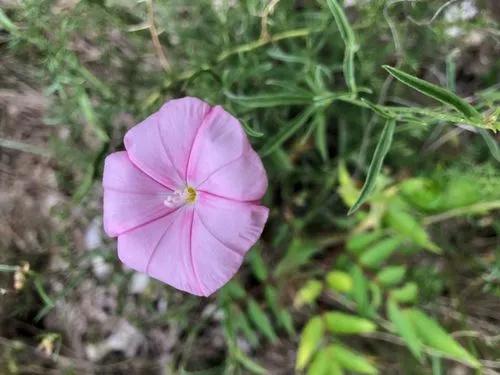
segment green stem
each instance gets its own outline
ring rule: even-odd
[[[498,201],[483,202],[467,206],[449,210],[440,214],[429,216],[424,219],[424,224],[429,225],[438,222],[469,214],[478,213],[499,209],[500,209],[500,200],[496,200]]]

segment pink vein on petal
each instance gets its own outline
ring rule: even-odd
[[[205,295],[207,294],[198,276],[198,274],[196,270],[193,257],[192,244],[193,228],[194,220],[194,216],[195,210],[193,209],[191,217],[191,222],[189,238],[189,250],[190,260],[193,272],[194,275],[199,287],[201,292]]]
[[[175,212],[176,211],[171,211],[167,213],[151,219],[143,223],[139,224],[134,227],[131,228],[124,231],[119,234],[120,236],[130,232],[136,229],[138,229],[153,222],[157,220],[159,220]]]
[[[197,212],[197,216],[199,219],[204,228],[206,229],[209,234],[225,247],[229,249],[229,250],[242,257],[245,255],[243,254],[242,254],[238,251],[227,244],[223,241],[211,231],[205,223],[201,216]]]
[[[230,201],[241,203],[246,203],[259,205],[260,201],[260,199],[255,200],[240,200],[228,197],[223,196],[210,192],[197,188],[197,191],[209,195],[222,199],[224,199]]]
[[[134,167],[135,167],[150,178],[162,186],[171,191],[172,191],[176,190],[174,188],[166,185],[166,184],[155,177],[149,172],[141,167],[137,162],[132,154],[127,151],[127,155],[130,161]]]
[[[157,127],[158,133],[160,140],[160,142],[166,154],[169,161],[170,161],[171,165],[181,182],[185,181],[179,173],[174,163],[173,162],[172,158],[168,149],[164,142],[163,136],[162,136],[160,128],[160,118],[159,120],[160,115],[158,113],[156,125],[157,123]]]
[[[197,188],[199,187],[203,184],[213,176],[213,175],[221,170],[226,167],[242,158],[242,157],[246,155],[246,151],[248,150],[243,151],[238,157],[228,162],[217,168],[213,171],[200,183],[195,187]]]
[[[113,191],[119,193],[137,195],[149,195],[151,196],[164,194],[168,194],[169,193],[151,192],[131,191],[123,190],[118,188],[106,186],[104,186],[102,187],[106,190]],[[164,185],[161,186],[164,187]]]
[[[191,159],[191,157],[193,150],[195,144],[201,129],[207,122],[207,120],[212,113],[218,107],[210,107],[209,111],[205,114],[201,123],[196,132],[191,145],[188,156],[185,172],[185,179],[184,179],[187,183],[187,177]]]
[[[161,242],[167,233],[170,228],[175,222],[178,218],[176,216],[166,228],[164,232],[156,244],[148,259],[145,270],[145,273],[149,275],[149,270],[150,264]],[[170,214],[174,214],[178,212],[180,208],[184,207],[182,206],[169,213]],[[152,221],[156,221],[158,219],[156,219]],[[167,215],[163,216],[164,217]]]

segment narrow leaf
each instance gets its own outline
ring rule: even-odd
[[[323,321],[320,317],[316,316],[311,319],[305,326],[301,334],[299,345],[297,350],[296,367],[297,370],[301,370],[304,369],[319,345],[322,339],[324,331],[324,326]]]
[[[277,336],[269,319],[266,314],[255,300],[251,299],[248,302],[248,314],[250,318],[254,324],[267,339],[272,342],[277,342]]]
[[[431,83],[392,67],[385,65],[382,67],[389,72],[394,77],[403,83],[426,95],[443,103],[451,106],[464,115],[468,120],[476,120],[480,118],[480,115],[474,107],[461,98],[449,91]]]
[[[317,112],[314,117],[315,127],[315,143],[318,150],[323,160],[323,161],[327,161],[329,157],[328,153],[327,138],[327,123],[325,114],[322,112]]]
[[[419,245],[428,250],[435,253],[441,253],[441,249],[431,241],[427,232],[423,226],[418,220],[405,210],[395,205],[390,205],[390,206],[385,216],[385,220],[390,227],[398,233],[411,240],[416,244]]]
[[[295,270],[306,263],[307,263],[310,258],[319,251],[319,247],[313,242],[303,240],[299,238],[295,238],[290,245],[285,255],[278,264],[274,270],[275,277],[280,277],[287,273]]]
[[[88,125],[91,126],[97,137],[99,139],[104,142],[106,142],[109,140],[109,136],[102,127],[98,124],[93,107],[88,96],[85,91],[82,91],[78,98],[80,109],[82,112]]]
[[[314,303],[321,293],[323,288],[323,284],[317,280],[309,280],[297,293],[293,303],[295,307],[299,308],[305,305]]]
[[[351,92],[356,93],[357,90],[354,73],[354,56],[358,49],[359,48],[356,41],[355,35],[351,26],[348,21],[343,9],[337,1],[338,0],[327,0],[327,4],[332,13],[345,45],[345,51],[343,68],[344,77]]]
[[[500,150],[497,142],[493,136],[486,130],[481,128],[478,129],[479,133],[480,134],[487,146],[492,156],[494,157],[496,161],[500,162]]]
[[[406,273],[406,266],[389,266],[384,268],[377,274],[376,279],[380,284],[386,287],[388,286],[392,286],[396,285],[402,281]]]
[[[422,344],[417,335],[417,333],[414,328],[411,321],[404,315],[395,301],[391,297],[387,304],[387,314],[389,319],[393,324],[397,333],[400,335],[410,350],[416,358],[420,361],[422,360]]]
[[[8,31],[13,34],[14,33],[18,31],[18,29],[16,25],[9,19],[2,9],[0,9],[0,26],[4,29]]]
[[[263,157],[268,155],[281,145],[298,131],[309,119],[312,115],[316,109],[313,105],[307,108],[300,114],[291,121],[290,124],[284,125],[281,130],[268,141],[260,150],[259,154]]]
[[[370,320],[353,315],[340,312],[330,312],[323,315],[326,328],[331,332],[337,334],[353,334],[370,333],[376,331],[376,325],[372,322]]]
[[[369,360],[365,358],[362,354],[354,352],[345,346],[340,344],[334,344],[329,346],[325,349],[330,353],[330,357],[336,362],[343,368],[347,370],[363,374],[378,374],[377,369],[373,366]]]
[[[304,105],[312,102],[313,98],[313,94],[297,93],[279,93],[266,95],[244,96],[236,95],[230,92],[226,91],[223,93],[230,99],[247,108],[269,108],[279,106]]]
[[[339,292],[344,293],[351,291],[353,286],[353,282],[350,275],[342,271],[332,271],[327,274],[326,279],[327,284],[330,288]]]
[[[348,212],[348,215],[354,212],[366,201],[376,185],[376,179],[380,172],[385,157],[391,146],[396,122],[394,119],[388,119],[379,140],[369,167],[367,177],[359,196],[357,200]]]
[[[421,311],[416,309],[406,310],[406,314],[413,324],[418,335],[426,345],[441,352],[449,357],[457,359],[475,368],[479,368],[481,365],[477,359],[466,350],[451,336],[445,331],[438,322],[431,318]]]
[[[396,249],[400,246],[401,242],[400,238],[389,238],[381,241],[377,243],[364,252],[359,258],[360,262],[363,266],[370,267],[377,267],[388,258],[389,258]]]
[[[402,288],[395,289],[390,292],[390,297],[396,301],[403,303],[409,303],[413,302],[417,299],[418,295],[418,287],[416,283],[412,282],[408,282],[401,287]]]
[[[381,230],[375,230],[377,231],[367,232],[352,235],[348,240],[346,244],[346,247],[349,252],[353,254],[359,254],[366,250],[369,245],[381,238],[384,234]]]
[[[256,278],[260,281],[264,281],[268,276],[268,270],[266,265],[260,253],[260,249],[256,247],[249,253],[248,258],[252,271]]]
[[[368,313],[369,302],[368,297],[367,281],[362,271],[358,266],[354,266],[351,271],[351,275],[353,280],[353,288],[351,292],[353,298],[357,305],[358,312],[363,315],[367,315]]]
[[[308,370],[307,375],[343,375],[344,373],[342,369],[337,362],[332,361],[330,354],[328,350],[321,350],[314,358],[310,365]]]

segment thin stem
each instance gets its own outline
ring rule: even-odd
[[[167,72],[171,71],[171,66],[165,54],[159,39],[157,29],[155,25],[154,17],[154,13],[153,0],[147,0],[146,2],[148,14],[148,26],[151,36],[152,42],[161,65],[163,69]]]
[[[482,202],[475,204],[450,210],[439,214],[427,217],[423,221],[425,225],[433,224],[437,222],[443,221],[454,218],[459,216],[463,216],[468,214],[479,213],[487,211],[495,210],[500,209],[500,200],[495,201],[487,202]]]

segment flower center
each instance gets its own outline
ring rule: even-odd
[[[192,187],[188,186],[185,190],[185,194],[186,196],[185,201],[188,203],[193,203],[195,202],[197,197],[197,193],[195,189]]]
[[[191,204],[195,202],[197,197],[197,192],[192,186],[188,186],[183,189],[178,189],[171,193],[169,193],[164,201],[164,205],[171,208],[176,208],[181,206],[187,203]]]

